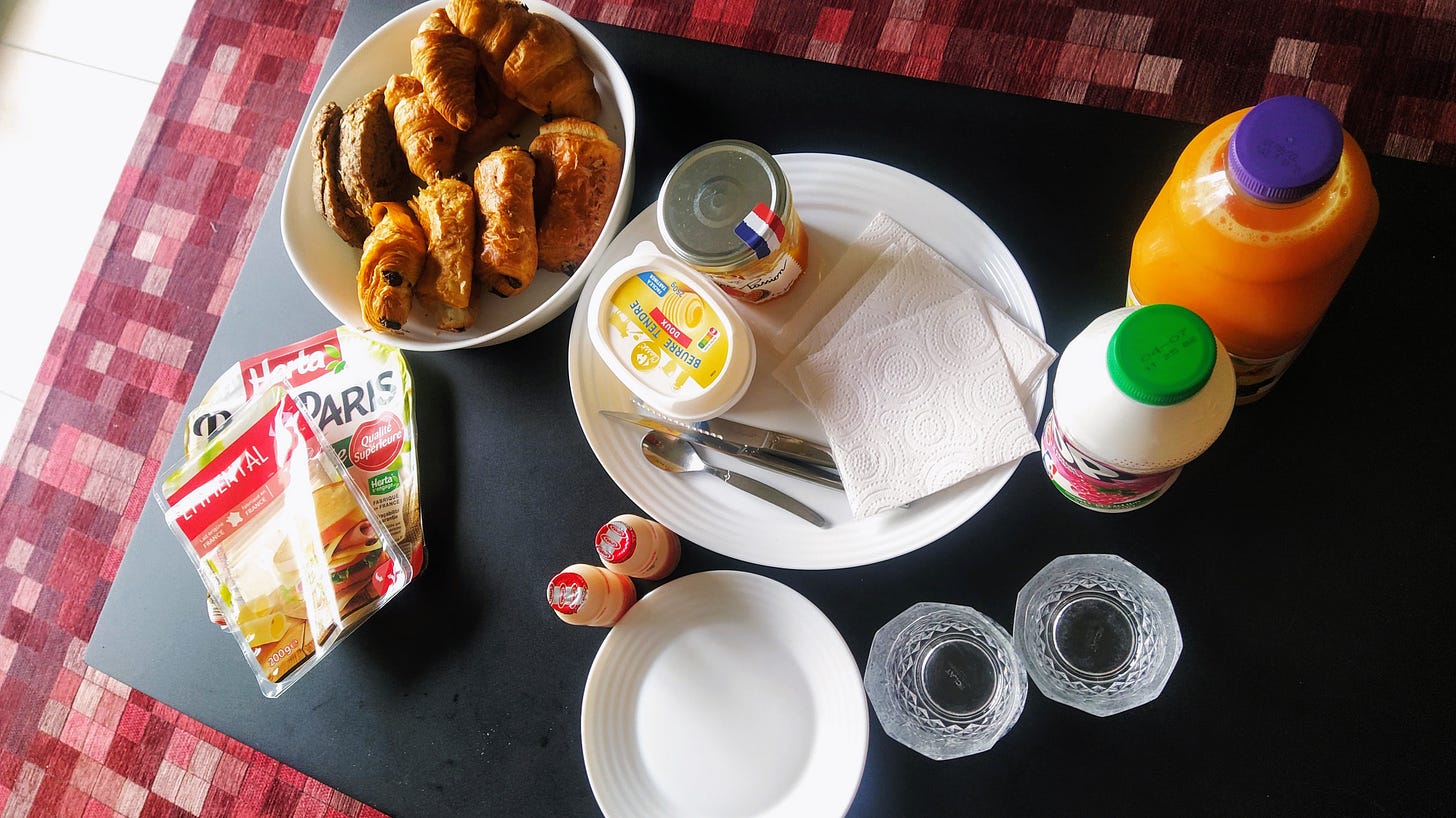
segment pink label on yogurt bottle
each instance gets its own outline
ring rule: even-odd
[[[1160,497],[1173,483],[1182,471],[1181,466],[1172,470],[1150,474],[1135,474],[1122,471],[1101,462],[1075,446],[1061,431],[1053,409],[1044,426],[1041,444],[1043,465],[1054,486],[1071,500],[1086,508],[1107,512],[1124,512],[1144,507]]]

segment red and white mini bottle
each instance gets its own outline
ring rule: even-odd
[[[612,572],[646,580],[662,580],[675,569],[681,556],[680,541],[677,535],[659,523],[633,514],[625,514],[617,516],[601,527],[596,536],[595,546],[604,566]]]
[[[636,590],[630,577],[608,571],[600,567],[584,564],[573,564],[554,576],[548,584],[546,596],[548,603],[559,618],[572,625],[609,626],[615,624],[637,600]]]
[[[1062,353],[1053,389],[1053,407],[1045,424],[1041,443],[1043,466],[1055,486],[1067,498],[1084,507],[1103,512],[1124,512],[1144,507],[1163,495],[1178,477],[1184,465],[1203,453],[1220,435],[1232,412],[1235,396],[1235,378],[1229,355],[1204,321],[1189,309],[1168,304],[1114,310],[1097,318]]]

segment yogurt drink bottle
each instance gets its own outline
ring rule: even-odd
[[[1357,144],[1328,109],[1308,98],[1290,96],[1273,98],[1215,121],[1187,146],[1134,238],[1129,272],[1128,305],[1175,303],[1192,309],[1206,321],[1231,355],[1238,382],[1238,403],[1249,403],[1267,394],[1302,349],[1353,266],[1375,226],[1379,208],[1367,163]]]
[[[1121,512],[1142,508],[1163,495],[1188,463],[1206,450],[1221,433],[1231,414],[1235,397],[1235,377],[1229,356],[1199,315],[1177,305],[1159,304],[1139,308],[1124,307],[1100,316],[1070,342],[1061,357],[1053,387],[1053,403],[1041,439],[1043,465],[1054,486],[1071,501],[1096,511]]]

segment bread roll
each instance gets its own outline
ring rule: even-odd
[[[311,131],[312,168],[311,189],[314,206],[337,235],[352,246],[360,248],[371,230],[368,218],[356,209],[340,182],[339,167],[339,139],[343,110],[331,100],[321,108],[313,121]]]
[[[356,100],[344,111],[339,128],[339,180],[355,211],[367,217],[378,202],[401,201],[411,193],[412,185],[405,157],[397,142],[393,122],[385,101],[385,88],[381,86]]]

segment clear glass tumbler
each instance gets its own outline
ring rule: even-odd
[[[1126,560],[1113,555],[1074,555],[1057,558],[1036,574],[1018,594],[1013,630],[1017,650],[1026,664],[1027,673],[1046,697],[1098,716],[1113,715],[1151,701],[1161,693],[1181,652],[1182,638],[1169,596],[1162,586]]]
[[[1026,673],[1006,629],[971,607],[922,602],[911,607],[880,628],[872,643],[865,676],[866,692],[883,728],[892,738],[933,759],[944,760],[989,750],[1020,717],[1027,694]]]

